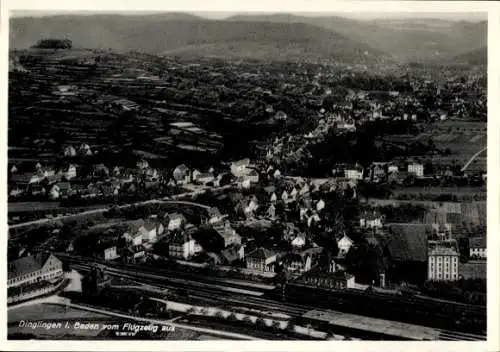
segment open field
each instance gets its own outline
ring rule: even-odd
[[[471,156],[483,148],[487,145],[487,124],[483,122],[447,121],[443,121],[429,125],[423,126],[424,130],[417,138],[419,140],[431,138],[437,148],[442,150],[449,149],[452,155],[462,156],[466,157]]]
[[[466,279],[471,279],[478,278],[487,279],[487,265],[486,261],[473,261],[466,263],[459,263],[459,275],[463,276],[465,280]]]
[[[415,195],[417,196],[421,194],[426,195],[439,195],[448,194],[455,195],[459,197],[463,195],[471,196],[476,195],[482,196],[486,197],[486,187],[469,187],[409,187],[399,188],[392,190],[393,195],[397,196],[402,194],[411,195]]]
[[[21,212],[44,211],[48,211],[61,209],[59,202],[45,202],[10,202],[8,205],[8,213],[15,212]]]

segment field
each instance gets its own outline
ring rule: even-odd
[[[469,279],[480,278],[485,279],[487,278],[486,261],[482,262],[476,262],[460,263],[459,266],[459,275],[463,275],[464,279]]]
[[[480,199],[486,199],[486,193],[487,195],[486,187],[470,187],[464,186],[466,187],[413,187],[397,188],[391,191],[394,197],[398,197],[404,195],[411,197],[418,197],[422,196],[426,199],[431,199],[428,197],[437,197],[441,195],[448,195],[455,196],[459,200],[464,197],[466,198],[477,197]]]
[[[449,150],[453,156],[457,156],[470,157],[487,145],[487,124],[484,122],[443,121],[423,127],[426,129],[416,138],[420,140],[423,139],[431,138],[438,149],[444,150],[449,149]]]
[[[59,202],[12,202],[8,204],[8,212],[11,213],[25,212],[40,211],[49,211],[61,209]]]

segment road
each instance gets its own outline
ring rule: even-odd
[[[152,204],[185,204],[200,207],[208,210],[211,207],[204,204],[186,201],[176,201],[175,199],[197,195],[205,193],[210,188],[204,188],[200,187],[191,191],[169,197],[165,197],[127,204],[118,206],[119,209],[123,209],[131,207]],[[33,225],[40,225],[57,221],[73,219],[90,215],[94,215],[103,213],[109,210],[107,206],[106,208],[101,208],[90,210],[75,214],[58,216],[58,217],[42,219],[11,225],[9,226],[9,230],[19,229]],[[227,185],[222,187],[212,188],[212,190],[217,191],[232,187],[234,185]]]
[[[463,166],[461,170],[462,172],[466,170],[473,161],[482,153],[487,150],[487,147],[485,147],[472,156],[467,163]]]

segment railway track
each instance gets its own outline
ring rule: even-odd
[[[225,282],[208,283],[182,279],[172,278],[146,272],[133,271],[126,269],[106,268],[106,272],[113,277],[119,277],[131,279],[138,283],[156,287],[163,289],[178,296],[184,296],[177,293],[180,291],[186,292],[185,298],[198,300],[204,304],[208,304],[220,307],[244,308],[263,312],[272,312],[286,314],[292,319],[301,318],[306,312],[319,309],[316,307],[307,305],[284,302],[262,297],[264,292],[256,290],[237,289],[226,286]],[[486,339],[485,335],[460,332],[436,328],[435,329],[439,334],[439,340],[450,341],[481,341]],[[92,263],[72,265],[76,268],[86,270],[90,270],[93,265]]]

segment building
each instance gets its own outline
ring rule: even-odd
[[[249,253],[246,257],[246,268],[252,270],[263,272],[275,272],[276,263],[277,259],[277,254],[265,248],[260,247]]]
[[[416,176],[417,177],[423,177],[424,175],[424,168],[423,164],[417,163],[409,163],[408,166],[407,170],[409,174],[412,174]]]
[[[71,191],[71,186],[69,182],[58,182],[57,184],[53,185],[49,192],[49,195],[51,199],[67,198],[69,195]]]
[[[317,270],[311,270],[298,278],[293,284],[297,284],[306,286],[317,287],[325,289],[338,290],[350,289],[355,287],[356,285],[354,276],[343,271],[338,271],[336,270],[332,272],[325,272]]]
[[[259,181],[259,175],[257,171],[252,169],[248,173],[244,178],[252,183],[258,183]]]
[[[435,281],[454,281],[458,280],[458,273],[459,253],[457,245],[455,240],[448,240],[444,241],[429,241],[428,258],[428,280]]]
[[[296,248],[300,248],[304,247],[306,243],[306,239],[304,235],[299,235],[294,238],[293,239],[291,242],[292,247]]]
[[[211,224],[213,224],[221,222],[223,219],[224,218],[217,207],[211,207],[207,212],[208,218],[208,222]]]
[[[84,156],[88,156],[92,155],[92,151],[89,145],[87,144],[81,144],[78,151],[80,155]]]
[[[143,245],[134,245],[129,247],[128,247],[124,250],[122,254],[123,254],[122,259],[126,262],[131,263],[135,263],[144,261],[146,253],[145,248]]]
[[[246,168],[249,166],[250,162],[251,161],[247,158],[233,162],[232,163],[230,167],[231,173],[236,177],[240,177],[245,176],[250,170]]]
[[[388,169],[388,173],[391,174],[399,171],[399,170],[398,166],[393,164],[389,164]]]
[[[149,163],[145,160],[139,160],[136,165],[138,169],[142,170],[147,169],[149,169]]]
[[[484,237],[475,237],[469,238],[469,252],[470,250],[469,258],[472,259],[486,259],[486,237],[482,236]]]
[[[103,254],[104,260],[113,260],[119,257],[118,253],[117,255],[117,250],[116,246],[112,246],[110,247],[105,249]]]
[[[356,125],[353,123],[343,122],[337,124],[337,129],[342,132],[356,132]]]
[[[129,246],[136,246],[141,245],[143,240],[143,236],[141,231],[139,231],[142,226],[144,225],[144,221],[142,219],[138,219],[140,220],[133,221],[128,224],[128,228],[122,236],[126,241]]]
[[[241,260],[245,258],[245,249],[244,245],[235,245],[225,249],[221,252],[221,256],[222,262],[223,264],[230,265],[235,262]]]
[[[220,237],[222,239],[223,247],[226,248],[233,245],[237,245],[241,244],[241,238],[231,226],[228,220],[224,224],[220,224],[216,225],[213,227],[216,232]]]
[[[379,213],[375,211],[371,212],[366,212],[366,211],[361,215],[360,220],[360,227],[363,228],[375,229],[376,228],[382,228],[383,226],[382,222],[383,218],[383,216]]]
[[[144,242],[153,243],[157,241],[158,236],[162,235],[164,231],[164,227],[163,224],[156,219],[152,218],[145,221],[143,225],[139,228],[139,231],[142,235],[142,239]]]
[[[168,230],[170,231],[174,230],[179,229],[184,225],[186,221],[185,217],[181,214],[175,213],[171,214],[166,214],[165,217],[165,223]]]
[[[63,152],[64,156],[68,157],[72,157],[76,156],[76,149],[74,148],[75,147],[70,145],[65,147]]]
[[[363,169],[361,166],[357,165],[356,166],[350,167],[346,167],[344,170],[344,174],[345,178],[352,180],[362,180],[363,178]]]
[[[73,165],[69,165],[69,166],[65,173],[64,174],[64,178],[65,176],[66,180],[70,180],[76,177],[77,176],[76,167]]]
[[[191,181],[191,174],[190,170],[186,165],[182,164],[181,164],[174,169],[173,173],[173,177],[175,181],[179,184],[183,184],[188,183]]]
[[[385,177],[386,175],[386,173],[387,163],[375,162],[373,164],[372,162],[371,174],[370,176],[374,179],[380,179]]]
[[[8,278],[7,283],[9,288],[17,286],[34,284],[43,281],[48,281],[52,282],[63,278],[63,264],[58,258],[51,254],[47,253],[37,253],[39,254],[24,257],[10,262],[8,264]]]
[[[341,239],[338,240],[337,245],[338,243],[339,252],[339,256],[345,256],[349,251],[353,244],[353,242],[349,237],[344,234]]]
[[[206,184],[214,181],[215,179],[214,175],[211,173],[201,173],[196,177],[196,181],[203,184]]]
[[[311,270],[312,266],[312,254],[308,250],[300,252],[292,252],[288,254],[284,257],[282,261],[282,265],[290,272],[295,273],[303,273]]]
[[[201,252],[202,250],[201,246],[193,239],[185,233],[177,233],[169,242],[169,256],[173,258],[186,260],[190,258],[196,254]]]
[[[325,205],[325,203],[321,198],[316,205],[316,209],[318,212],[324,209]]]

